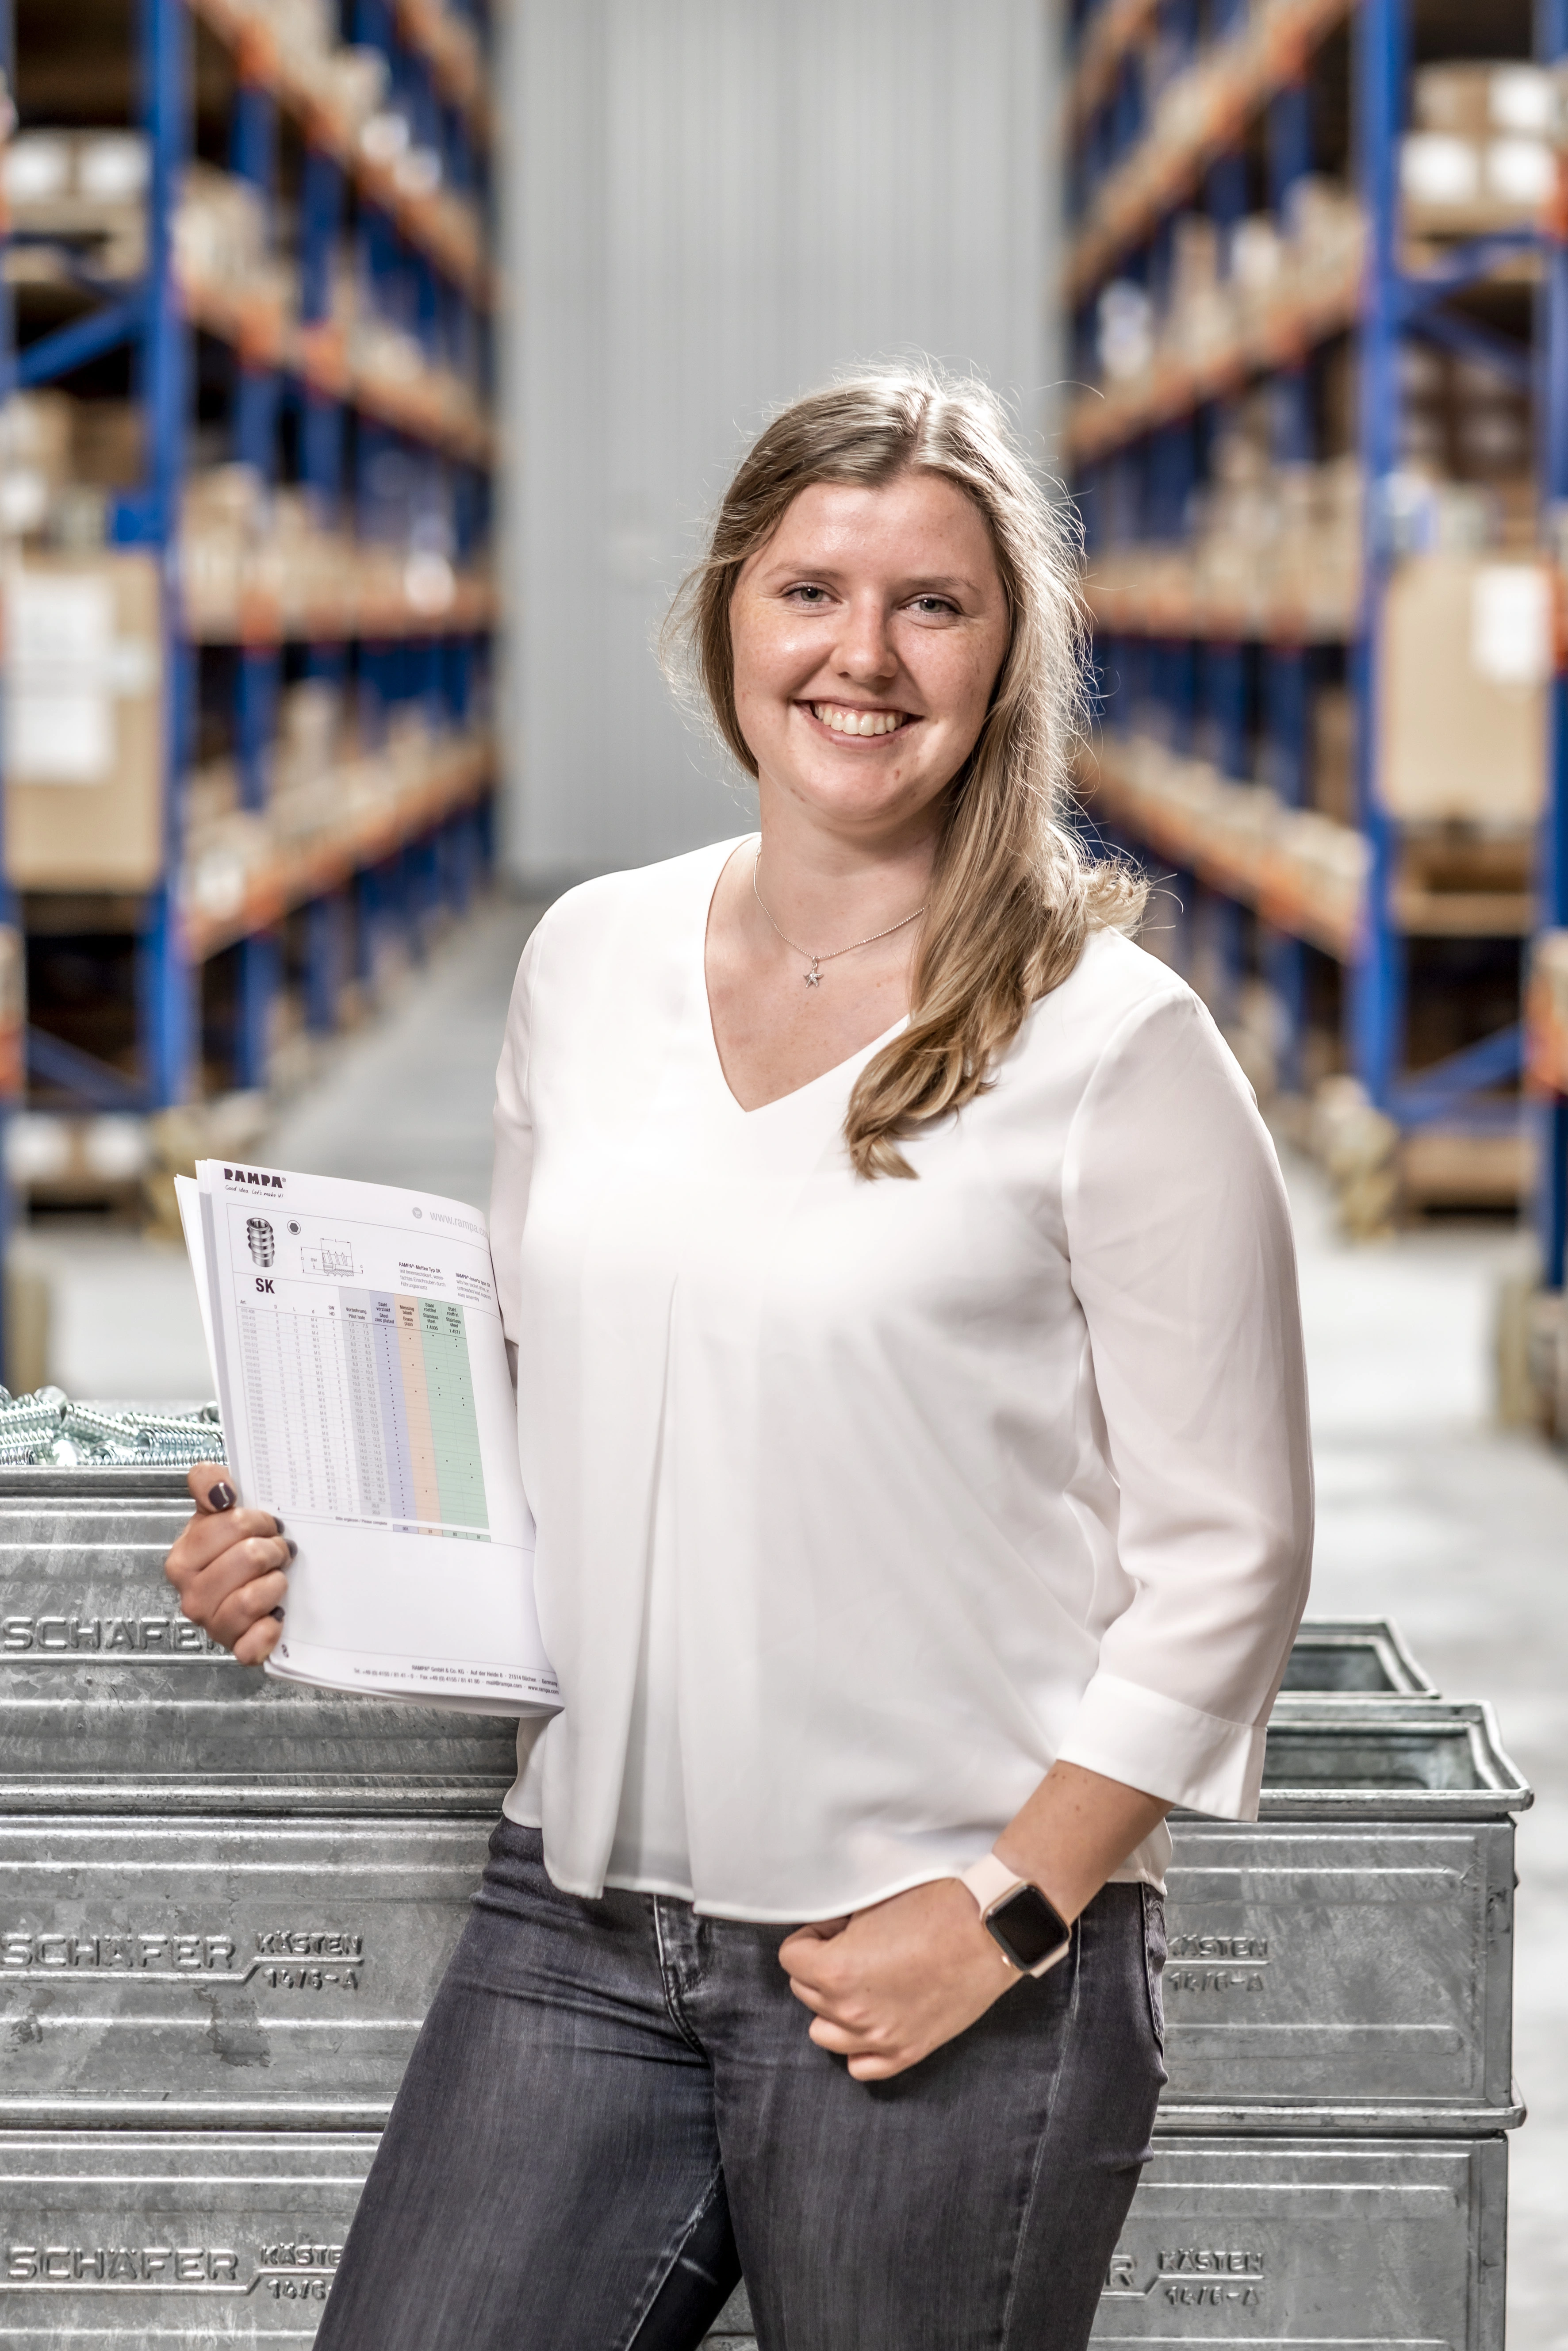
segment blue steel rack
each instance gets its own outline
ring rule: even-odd
[[[1395,904],[1397,831],[1380,800],[1375,756],[1385,595],[1396,550],[1391,478],[1398,470],[1402,339],[1418,335],[1529,384],[1535,361],[1526,347],[1445,306],[1527,251],[1544,252],[1547,371],[1538,389],[1550,494],[1568,497],[1568,257],[1542,226],[1473,238],[1417,274],[1406,266],[1401,246],[1399,172],[1416,0],[1352,0],[1319,14],[1316,38],[1349,18],[1352,166],[1367,222],[1367,255],[1353,326],[1358,362],[1356,442],[1365,481],[1362,610],[1344,643],[1346,674],[1359,710],[1358,826],[1368,851],[1364,920],[1343,957],[1343,1029],[1346,1059],[1374,1103],[1406,1129],[1486,1135],[1517,1130],[1521,1113],[1505,1092],[1521,1074],[1522,1035],[1517,1020],[1414,1074],[1406,1066],[1407,940]],[[1258,645],[1253,684],[1243,643],[1117,637],[1097,648],[1103,704],[1159,703],[1173,747],[1189,749],[1199,733],[1223,775],[1249,778],[1249,698],[1255,694],[1265,773],[1287,806],[1303,800],[1312,649],[1284,643]],[[1198,56],[1199,0],[1082,0],[1073,18],[1077,57],[1092,61],[1093,85],[1072,179],[1078,206],[1146,140],[1153,110],[1136,37],[1156,27],[1166,66]],[[1199,469],[1207,417],[1197,404],[1097,455],[1080,478],[1090,555],[1122,538],[1176,540]],[[1195,152],[1192,175],[1150,211],[1140,237],[1125,228],[1091,277],[1075,272],[1077,374],[1095,375],[1093,293],[1112,265],[1160,298],[1170,269],[1172,218],[1201,183],[1208,215],[1223,227],[1246,209],[1247,171],[1239,141],[1249,124],[1234,122]],[[1292,183],[1313,166],[1312,103],[1305,59],[1260,88],[1270,208],[1282,213]],[[1542,866],[1544,918],[1568,922],[1568,684],[1555,687],[1556,747]],[[1284,1083],[1298,1071],[1307,980],[1305,946],[1277,921],[1260,931],[1260,961],[1285,1013]],[[1272,373],[1274,455],[1281,462],[1312,459],[1312,409],[1300,353]],[[1546,1257],[1561,1283],[1568,1163],[1568,1104],[1559,1102],[1545,1119]],[[1223,968],[1239,973],[1240,906],[1200,892]],[[1568,53],[1568,0],[1544,0],[1539,52],[1552,61]],[[1244,31],[1247,0],[1208,0],[1208,42]],[[1343,322],[1331,319],[1306,340],[1322,340]],[[1117,16],[1125,30],[1121,46],[1105,35]],[[1177,873],[1175,893],[1186,897],[1192,877]]]
[[[1568,220],[1559,216],[1544,246],[1543,327],[1539,359],[1537,409],[1542,422],[1542,489],[1551,507],[1560,517],[1568,510]],[[1560,931],[1568,926],[1568,683],[1560,651],[1551,692],[1547,803],[1542,832],[1538,892],[1539,917],[1543,931]],[[1568,1095],[1552,1091],[1539,1103],[1536,1220],[1543,1288],[1563,1292],[1568,1241]],[[1540,0],[1537,20],[1538,44],[1544,62],[1568,63],[1568,0]]]
[[[16,1000],[0,1011],[0,1379],[12,1376],[9,1329],[9,1248],[14,1206],[6,1148],[8,1114],[22,1087],[25,1055],[25,963],[15,895],[5,876],[4,771],[0,765],[0,934],[9,967],[10,990]],[[5,78],[7,120],[0,126],[0,153],[9,131],[10,95],[15,80],[15,25],[12,0],[0,0],[0,73]],[[0,267],[0,387],[10,381],[14,366],[14,336],[10,288]],[[0,236],[0,260],[4,255],[4,239]]]
[[[52,384],[99,356],[129,345],[143,425],[143,481],[111,507],[110,542],[155,550],[162,569],[165,778],[163,873],[143,900],[136,938],[137,1066],[135,1076],[37,1025],[27,1030],[27,1070],[57,1104],[102,1111],[147,1111],[191,1100],[201,1092],[201,938],[180,903],[183,779],[193,750],[203,650],[182,613],[178,559],[181,498],[193,446],[196,333],[211,324],[183,294],[174,267],[173,219],[193,148],[193,51],[198,21],[215,30],[204,0],[136,0],[141,125],[150,150],[146,275],[22,350],[5,373],[12,388]],[[301,880],[218,945],[236,948],[238,969],[231,1075],[240,1087],[266,1083],[270,1011],[284,980],[282,918],[298,912],[304,934],[302,996],[308,1028],[334,1026],[351,930],[363,977],[372,977],[377,939],[395,927],[417,951],[427,918],[439,904],[460,908],[492,857],[488,791],[476,789],[401,840],[376,841],[364,862]],[[452,517],[451,554],[461,563],[482,550],[491,512],[487,451],[400,416],[391,421],[357,390],[284,351],[252,350],[242,343],[235,352],[231,452],[269,485],[278,479],[282,425],[292,411],[298,477],[328,517],[374,529],[376,470],[390,457]],[[381,643],[350,626],[308,639],[290,627],[234,648],[233,735],[242,807],[261,807],[287,643],[302,647],[303,674],[357,681],[359,722],[371,741],[398,705],[418,701],[430,715],[460,726],[477,706],[489,662],[488,626],[441,627]],[[353,224],[356,271],[379,310],[415,334],[429,359],[448,358],[489,383],[489,328],[473,271],[454,267],[360,184]],[[351,0],[343,37],[386,57],[389,95],[419,141],[439,153],[446,185],[486,202],[486,162],[474,116],[443,89],[435,64],[392,0]],[[349,172],[315,120],[305,117],[299,194],[300,328],[308,330],[328,319],[334,254],[348,216]],[[228,170],[255,187],[271,217],[277,193],[279,97],[242,42],[235,50]],[[481,0],[463,0],[476,36],[486,37]]]

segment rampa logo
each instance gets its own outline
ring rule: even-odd
[[[284,1177],[279,1175],[241,1168],[236,1169],[225,1165],[224,1174],[226,1182],[277,1190],[284,1188]]]

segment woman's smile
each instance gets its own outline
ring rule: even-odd
[[[853,705],[831,700],[801,702],[797,705],[822,730],[844,741],[862,742],[886,739],[916,723],[915,715],[897,709]]]

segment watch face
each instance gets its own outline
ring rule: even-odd
[[[1070,1938],[1070,1930],[1051,1904],[1037,1887],[1024,1884],[991,1910],[987,1922],[994,1938],[1019,1970],[1026,1972],[1061,1949]]]

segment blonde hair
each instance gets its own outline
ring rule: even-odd
[[[998,402],[978,381],[948,381],[925,367],[860,373],[794,402],[770,422],[740,465],[719,506],[706,554],[683,583],[664,628],[666,665],[696,683],[727,749],[754,778],[758,768],[737,723],[729,607],[742,566],[770,539],[796,496],[817,482],[881,486],[909,469],[937,473],[971,497],[987,522],[1010,616],[1010,638],[977,742],[948,789],[905,1029],[865,1067],[851,1097],[844,1134],[854,1166],[862,1176],[915,1175],[898,1143],[925,1122],[958,1109],[984,1089],[1031,1005],[1071,974],[1092,925],[1132,928],[1143,910],[1144,883],[1127,867],[1091,862],[1061,817],[1087,709],[1084,616],[1076,584],[1080,549],[1075,521],[1047,500],[1015,445]]]

